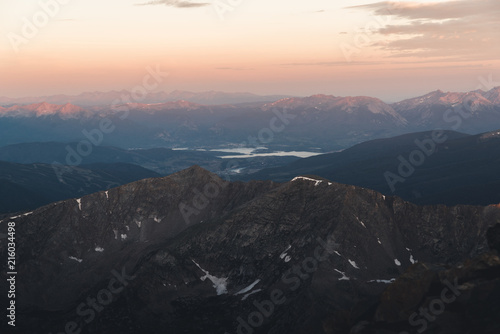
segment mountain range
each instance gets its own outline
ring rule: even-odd
[[[79,156],[77,151],[78,143],[66,143],[48,142],[44,143],[25,143],[0,147],[0,195],[0,215],[25,210],[31,210],[49,203],[92,193],[130,182],[146,178],[169,175],[194,165],[198,165],[231,179],[238,173],[242,174],[267,167],[280,166],[299,159],[298,157],[282,156],[257,157],[252,159],[224,159],[220,157],[231,153],[221,152],[178,150],[162,148],[127,150],[115,147],[103,146],[96,146],[88,156]]]
[[[228,104],[254,102],[270,101],[274,101],[288,96],[280,95],[275,95],[263,96],[245,92],[235,93],[230,93],[214,91],[200,92],[193,92],[177,90],[169,93],[165,92],[150,92],[146,98],[141,102],[148,103],[161,103],[170,101],[187,100],[196,103],[210,105]],[[0,97],[0,105],[31,104],[42,101],[54,104],[64,104],[69,103],[88,107],[92,106],[111,105],[117,100],[121,100],[123,96],[130,96],[131,92],[126,90],[121,91],[97,92],[87,92],[77,95],[58,95],[34,97],[11,98],[5,97]]]
[[[58,105],[52,104],[45,102],[40,103],[25,105],[16,105],[5,108],[0,106],[0,114],[4,117],[39,117],[51,115],[58,115],[61,119],[82,117],[87,116],[91,113],[78,106],[73,105],[69,103],[62,105]]]
[[[115,147],[96,146],[90,155],[78,158],[78,143],[26,143],[0,147],[0,180],[3,184],[0,195],[4,199],[0,206],[0,214],[32,209],[48,203],[107,189],[112,185],[118,185],[148,177],[168,175],[194,165],[199,165],[227,179],[240,180],[272,180],[278,182],[286,182],[298,175],[312,175],[343,183],[373,189],[387,195],[396,195],[417,204],[443,204],[452,206],[457,204],[486,205],[500,202],[500,179],[497,172],[500,167],[500,130],[474,135],[445,130],[412,133],[390,138],[368,141],[338,152],[301,159],[289,156],[267,156],[246,158],[226,152],[175,150],[163,148],[127,150]],[[116,175],[112,172],[113,168],[121,172]],[[228,154],[234,158],[224,159]],[[71,181],[69,185],[66,180],[68,176]],[[74,162],[80,163],[75,166],[70,166]]]
[[[64,332],[65,328],[84,333],[200,333],[396,333],[427,328],[435,333],[465,333],[472,329],[481,333],[495,333],[499,330],[498,311],[500,260],[495,246],[499,244],[500,209],[496,206],[419,206],[374,191],[317,178],[299,176],[286,183],[267,181],[227,182],[196,166],[167,177],[144,180],[79,198],[56,203],[0,221],[0,233],[7,234],[8,225],[15,222],[18,257],[16,291],[17,329],[28,334]],[[6,264],[2,262],[1,291],[7,291]],[[7,255],[7,240],[0,238],[0,254]],[[433,310],[432,317],[426,318],[419,309]],[[443,307],[438,309],[435,300],[441,300]],[[7,295],[1,294],[3,306]]]
[[[160,92],[139,103],[114,103],[126,91],[50,97],[26,103],[6,102],[0,109],[0,258],[0,287],[0,303],[6,307],[8,321],[16,322],[16,331],[5,321],[0,322],[0,333],[114,333],[305,334],[500,333],[500,177],[500,87],[487,92],[449,93],[438,91],[392,104],[370,97],[341,97],[329,95],[264,97],[248,94]],[[322,154],[301,160],[291,154]],[[242,153],[253,151],[264,155],[248,158]]]
[[[263,170],[256,173],[239,176],[244,180],[272,180],[284,183],[298,175],[314,175],[338,182],[369,188],[387,195],[396,195],[417,204],[441,204],[452,205],[463,204],[484,205],[500,203],[500,177],[498,173],[500,166],[500,130],[476,135],[469,135],[452,131],[431,131],[407,134],[391,138],[368,141],[339,152],[321,155],[298,160],[287,165]]]
[[[56,105],[45,102],[32,105],[13,105],[0,109],[0,146],[26,142],[41,142],[45,141],[76,142],[87,139],[84,134],[98,128],[104,121],[111,129],[101,138],[104,144],[123,148],[178,147],[202,148],[253,147],[264,146],[274,150],[333,151],[345,148],[370,139],[383,138],[411,132],[430,130],[439,128],[473,134],[495,130],[500,122],[499,86],[487,92],[477,91],[466,93],[447,93],[436,91],[420,97],[388,105],[377,98],[363,97],[337,97],[329,95],[315,95],[303,98],[290,97],[278,99],[273,102],[256,102],[246,99],[248,103],[212,105],[195,103],[198,99],[169,101],[165,99],[156,103],[137,103],[83,107],[70,104]],[[177,97],[183,94],[173,94]]]

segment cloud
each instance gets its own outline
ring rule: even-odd
[[[154,1],[150,1],[145,3],[137,4],[138,6],[153,5],[162,5],[180,8],[197,8],[207,6],[211,4],[209,3],[204,3],[194,2],[187,0],[156,0]]]
[[[468,60],[491,59],[497,59],[500,51],[500,0],[458,0],[454,1],[425,3],[413,2],[380,2],[359,6],[347,7],[370,11],[379,16],[387,16],[392,19],[393,24],[387,24],[374,32],[384,38],[373,45],[379,48],[391,52],[393,56],[446,57],[465,56]]]
[[[345,68],[349,66],[357,67],[361,66],[396,65],[416,65],[413,67],[404,67],[408,69],[414,68],[417,69],[434,69],[438,67],[441,68],[445,67],[448,68],[471,68],[475,69],[484,67],[484,65],[475,63],[458,65],[451,63],[449,59],[439,59],[430,61],[426,60],[401,60],[389,59],[391,60],[376,61],[372,60],[362,61],[355,61],[347,63],[344,61],[322,62],[287,63],[279,64],[280,66],[287,67],[300,67],[307,66],[330,67],[340,67]],[[464,61],[466,59],[456,58],[456,61]],[[433,66],[424,67],[421,65],[431,65]],[[400,70],[400,68],[391,68],[394,70]]]

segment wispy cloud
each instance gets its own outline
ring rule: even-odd
[[[355,61],[348,63],[344,61],[328,62],[315,62],[293,63],[284,63],[278,65],[285,67],[317,66],[322,67],[340,67],[344,68],[347,66],[359,67],[360,66],[368,66],[389,65],[400,65],[419,65],[428,64],[435,65],[428,68],[444,67],[449,68],[480,68],[484,66],[480,64],[464,64],[460,65],[452,64],[447,64],[451,61],[456,62],[463,62],[468,60],[462,57],[452,57],[454,58],[438,59],[430,61],[425,59],[412,61],[406,60],[393,60],[395,59],[375,61],[371,60],[367,61]],[[423,69],[425,67],[417,66],[415,68]],[[397,66],[394,70],[401,70]],[[407,68],[412,68],[414,67],[404,67]]]
[[[194,2],[186,0],[157,0],[153,1],[150,1],[145,3],[135,4],[139,6],[154,5],[163,5],[172,7],[183,8],[197,8],[206,6],[210,5],[210,3],[206,3]]]
[[[456,1],[426,3],[412,2],[379,2],[365,5],[349,7],[372,11],[376,15],[390,16],[397,19],[398,23],[390,24],[380,28],[376,33],[386,38],[374,45],[380,48],[392,52],[396,57],[407,56],[432,57],[467,56],[469,60],[478,59],[497,59],[500,51],[500,0],[458,0]]]

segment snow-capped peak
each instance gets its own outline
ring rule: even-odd
[[[51,115],[58,115],[62,118],[72,118],[86,113],[86,110],[78,106],[68,103],[61,105],[53,104],[45,102],[38,103],[26,105],[15,105],[8,108],[0,108],[0,116],[15,117],[39,117]]]

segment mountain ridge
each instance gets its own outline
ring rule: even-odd
[[[215,91],[195,92],[176,90],[169,93],[163,91],[155,92],[150,92],[144,102],[147,103],[154,103],[181,100],[192,100],[190,102],[211,105],[238,103],[259,102],[276,100],[283,97],[288,97],[285,95],[271,95],[265,96],[249,93],[242,92],[231,93]],[[61,104],[70,103],[90,107],[95,106],[110,105],[117,101],[121,101],[124,96],[130,96],[130,91],[124,90],[118,91],[114,90],[105,92],[98,91],[92,92],[86,92],[76,95],[63,95],[65,94],[35,97],[26,97],[16,98],[0,97],[0,104],[31,104],[43,101],[55,104]]]
[[[335,181],[374,189],[386,195],[397,195],[418,204],[478,204],[485,205],[500,202],[500,194],[498,187],[500,180],[496,171],[500,163],[498,159],[500,152],[500,139],[499,130],[475,135],[469,135],[452,131],[438,131],[443,141],[438,138],[439,143],[434,141],[436,132],[427,131],[402,135],[390,138],[378,139],[361,143],[339,152],[332,153],[301,159],[281,167],[261,170],[257,173],[241,176],[242,180],[255,179],[269,179],[279,182],[290,180],[297,174],[317,175]],[[411,154],[421,154],[425,159],[418,165],[412,165],[409,161]],[[399,171],[404,163],[410,172],[402,177]],[[394,184],[390,182],[397,179]],[[391,183],[394,189],[392,193]]]
[[[0,117],[28,117],[32,116],[36,117],[40,117],[52,115],[59,115],[62,119],[75,118],[79,116],[88,117],[90,112],[85,109],[75,105],[68,103],[60,105],[43,102],[37,103],[19,106],[20,105],[16,105],[6,108],[0,107]]]
[[[90,140],[103,145],[127,148],[183,147],[193,149],[223,149],[240,147],[249,148],[265,147],[270,151],[291,151],[326,152],[337,151],[371,139],[392,137],[406,133],[418,132],[442,128],[470,134],[476,134],[496,130],[496,124],[500,124],[500,105],[487,102],[485,94],[495,101],[499,88],[486,92],[454,93],[430,92],[431,102],[420,103],[418,98],[395,104],[389,105],[378,99],[367,97],[340,97],[319,94],[303,98],[282,98],[270,103],[262,102],[239,104],[203,105],[185,100],[171,102],[134,104],[87,108],[82,114],[74,113],[69,105],[56,107],[45,104],[30,106],[34,111],[23,111],[17,116],[0,112],[0,137],[0,146],[28,142],[81,142],[91,146]],[[103,124],[110,125],[105,134],[100,130]],[[60,108],[64,113],[58,113],[49,110]],[[47,110],[51,112],[43,112],[37,117],[37,110]],[[19,117],[28,114],[34,117]],[[70,116],[64,116],[65,109]]]
[[[396,278],[415,262],[459,263],[463,257],[475,256],[488,250],[486,232],[491,225],[500,222],[500,210],[490,207],[462,206],[417,206],[392,196],[384,196],[374,191],[327,181],[301,177],[283,184],[267,181],[227,182],[199,167],[195,166],[170,176],[139,181],[106,191],[53,204],[0,222],[0,233],[4,233],[8,221],[15,221],[19,254],[17,303],[18,325],[33,334],[59,330],[69,321],[74,321],[78,327],[94,333],[163,333],[166,328],[174,332],[197,332],[200,328],[206,333],[236,332],[255,310],[255,303],[263,303],[278,288],[286,299],[285,306],[276,305],[255,332],[323,333],[322,322],[334,313],[345,312],[355,321],[377,304],[379,296],[392,278]],[[94,314],[100,321],[92,321],[74,312],[87,296],[96,296],[107,284],[114,271],[129,279],[125,288],[101,314]],[[314,254],[325,255],[322,261],[311,262]],[[4,252],[6,245],[0,238],[0,253]],[[246,297],[237,293],[244,290],[252,295]],[[305,259],[315,266],[304,266]],[[292,268],[305,268],[300,273]]]
[[[280,100],[330,96],[335,98],[340,96],[321,94],[317,94],[306,97],[299,97],[280,95],[271,95],[263,96],[245,92],[230,93],[217,91],[194,92],[178,90],[175,90],[169,93],[165,92],[154,92],[150,93],[155,101],[143,102],[146,104],[168,102],[183,100],[198,104],[216,105],[221,104],[247,103],[256,102],[267,102],[273,103]],[[64,94],[34,97],[9,98],[4,96],[0,97],[0,104],[7,105],[12,105],[17,104],[21,105],[32,104],[43,102],[62,105],[67,104],[82,104],[82,107],[102,106],[107,104],[111,105],[115,100],[119,100],[122,94],[130,94],[128,90],[114,91],[104,92],[99,91],[91,92],[85,92],[78,95],[64,95]],[[393,105],[414,99],[418,99],[438,95],[441,97],[454,98],[462,98],[472,94],[477,94],[495,104],[500,103],[500,87],[494,87],[487,91],[478,90],[467,92],[445,92],[441,90],[437,90],[417,97],[405,99],[394,103],[388,104]],[[229,96],[240,97],[240,101],[236,99],[216,102],[216,95],[225,95]],[[91,100],[97,97],[103,98],[109,94],[109,98],[103,100],[98,103],[85,103],[85,98]],[[363,96],[363,97],[380,100],[377,97]],[[258,98],[265,98],[259,101]],[[344,96],[344,98],[349,98],[349,96]],[[199,97],[206,97],[204,99]],[[211,101],[213,103],[206,103]]]

